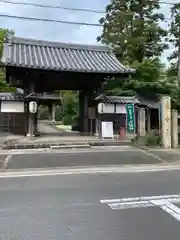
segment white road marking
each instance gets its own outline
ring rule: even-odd
[[[153,152],[149,152],[145,150],[141,149],[139,149],[141,152],[153,158],[154,158],[159,161],[163,163],[167,163],[167,161],[166,161],[162,158],[158,156],[157,155],[152,153]]]
[[[171,203],[167,203],[164,205],[159,207],[161,208],[161,209],[165,211],[169,214],[174,218],[179,221],[180,221],[180,208]]]
[[[180,165],[169,165],[165,166],[159,165],[148,165],[144,166],[114,166],[88,167],[72,169],[66,168],[46,169],[48,168],[42,169],[29,169],[6,171],[5,170],[1,171],[0,172],[0,179],[3,178],[13,178],[32,177],[37,177],[52,176],[69,175],[90,174],[97,174],[101,173],[105,174],[118,173],[140,173],[151,172],[172,171],[179,171],[180,169]]]
[[[176,194],[174,195],[168,195],[152,196],[139,197],[129,198],[114,199],[100,200],[101,203],[117,203],[128,202],[141,201],[141,202],[145,200],[151,201],[149,200],[157,200],[173,198],[180,198],[180,194]]]
[[[152,207],[159,207],[174,218],[179,221],[180,221],[180,208],[174,205],[173,203],[180,203],[180,194],[176,194],[174,195],[164,195],[156,196],[142,197],[128,198],[116,199],[104,200],[100,200],[101,203],[106,203],[111,209],[116,210],[128,209]]]
[[[7,168],[9,161],[12,157],[12,155],[8,155],[5,159],[3,163],[2,164],[2,168],[5,169]]]
[[[133,208],[141,208],[148,207],[152,207],[154,206],[151,202],[147,201],[139,201],[135,202],[131,203],[132,202],[118,203],[108,204],[111,209],[116,210],[124,209]]]

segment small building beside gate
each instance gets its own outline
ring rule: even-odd
[[[27,114],[26,116],[27,112],[25,105],[24,98],[23,94],[17,93],[0,93],[0,132],[18,134],[25,134],[26,130]]]
[[[61,105],[61,100],[59,96],[54,94],[32,94],[28,96],[24,96],[24,94],[22,93],[17,92],[13,93],[0,93],[0,132],[3,133],[9,133],[13,134],[26,135],[26,134],[28,130],[28,116],[29,112],[28,109],[28,105],[30,101],[36,101],[38,105],[45,105],[49,107],[50,111],[50,115],[52,120],[55,115],[54,108],[56,108],[52,106],[59,105]],[[37,115],[34,120],[37,121]],[[36,129],[36,134],[38,131],[38,129]]]
[[[109,121],[113,122],[113,131],[115,135],[119,135],[121,129],[125,131],[126,133],[127,123],[127,112],[126,105],[129,104],[133,104],[134,108],[134,119],[136,124],[138,115],[137,105],[139,101],[136,97],[120,96],[109,96],[101,95],[95,98],[97,102],[97,121],[96,132],[100,132],[101,130],[101,124],[104,120],[104,122]],[[98,106],[103,106],[103,111],[101,114],[98,108]],[[135,127],[134,133],[138,131]],[[104,105],[99,105],[102,103]],[[134,125],[137,126],[137,124]]]
[[[102,94],[95,98],[96,104],[96,115],[95,126],[96,124],[95,130],[96,134],[100,134],[101,130],[101,123],[104,122],[113,122],[113,131],[115,135],[119,135],[122,129],[126,135],[131,134],[138,134],[140,130],[139,127],[140,121],[139,116],[140,118],[140,113],[144,108],[145,120],[145,131],[148,132],[152,130],[150,129],[159,129],[159,101],[157,100],[153,100],[145,99],[145,98],[138,95],[136,96],[110,96],[104,95]],[[128,126],[127,105],[130,105],[129,104],[134,106],[134,116],[135,127],[134,131],[128,132]],[[103,110],[100,114],[100,109],[98,109],[98,105],[103,106]],[[104,105],[99,105],[102,104]]]

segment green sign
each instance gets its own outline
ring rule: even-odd
[[[127,120],[127,132],[132,133],[136,132],[135,131],[135,117],[134,104],[126,104]]]

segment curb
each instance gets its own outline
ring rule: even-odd
[[[53,149],[51,150],[56,149],[64,149],[79,148],[88,148],[92,147],[88,144],[83,144],[85,145],[68,145],[64,146],[62,145],[50,146],[50,149]]]
[[[88,148],[92,147],[113,146],[129,146],[132,144],[128,141],[123,141],[125,142],[117,141],[94,141],[92,142],[87,142],[81,143],[83,142],[75,143],[70,142],[68,143],[61,143],[63,144],[57,143],[41,143],[37,144],[33,143],[29,144],[8,144],[10,145],[4,144],[1,149],[1,150],[5,150],[18,149],[16,150],[23,149],[36,149],[41,148],[46,149],[44,148],[56,149],[60,149],[79,148]]]

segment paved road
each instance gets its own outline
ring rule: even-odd
[[[55,150],[34,150],[22,151],[24,150],[16,151],[6,151],[0,154],[0,162],[4,159],[6,163],[6,167],[9,169],[40,168],[63,167],[72,167],[95,166],[121,165],[158,164],[164,163],[168,164],[180,162],[180,150],[170,150],[154,149],[150,149],[147,151],[141,150],[130,146],[110,147],[105,147],[100,147],[84,149]],[[8,161],[5,160],[8,154]]]
[[[53,176],[18,178],[11,178],[1,179],[0,184],[0,239],[5,240],[27,240],[31,239],[36,240],[47,240],[51,239],[56,240],[62,239],[71,240],[88,240],[92,239],[101,240],[115,240],[119,239],[126,240],[167,240],[171,239],[175,240],[179,240],[180,230],[180,222],[169,214],[158,207],[141,208],[118,210],[113,210],[106,204],[101,203],[100,200],[105,199],[125,198],[141,196],[152,196],[168,194],[180,194],[180,186],[179,182],[180,176],[180,171],[174,171],[172,172],[136,173],[116,174],[82,175]]]
[[[64,167],[77,167],[86,166],[119,165],[123,165],[146,164],[152,164],[165,162],[161,158],[151,153],[128,146],[123,146],[115,148],[111,147],[96,148],[90,149],[84,149],[57,151],[48,152],[43,151],[39,152],[34,152],[34,154],[21,154],[13,155],[9,160],[7,166],[8,169],[18,169],[29,168]]]

